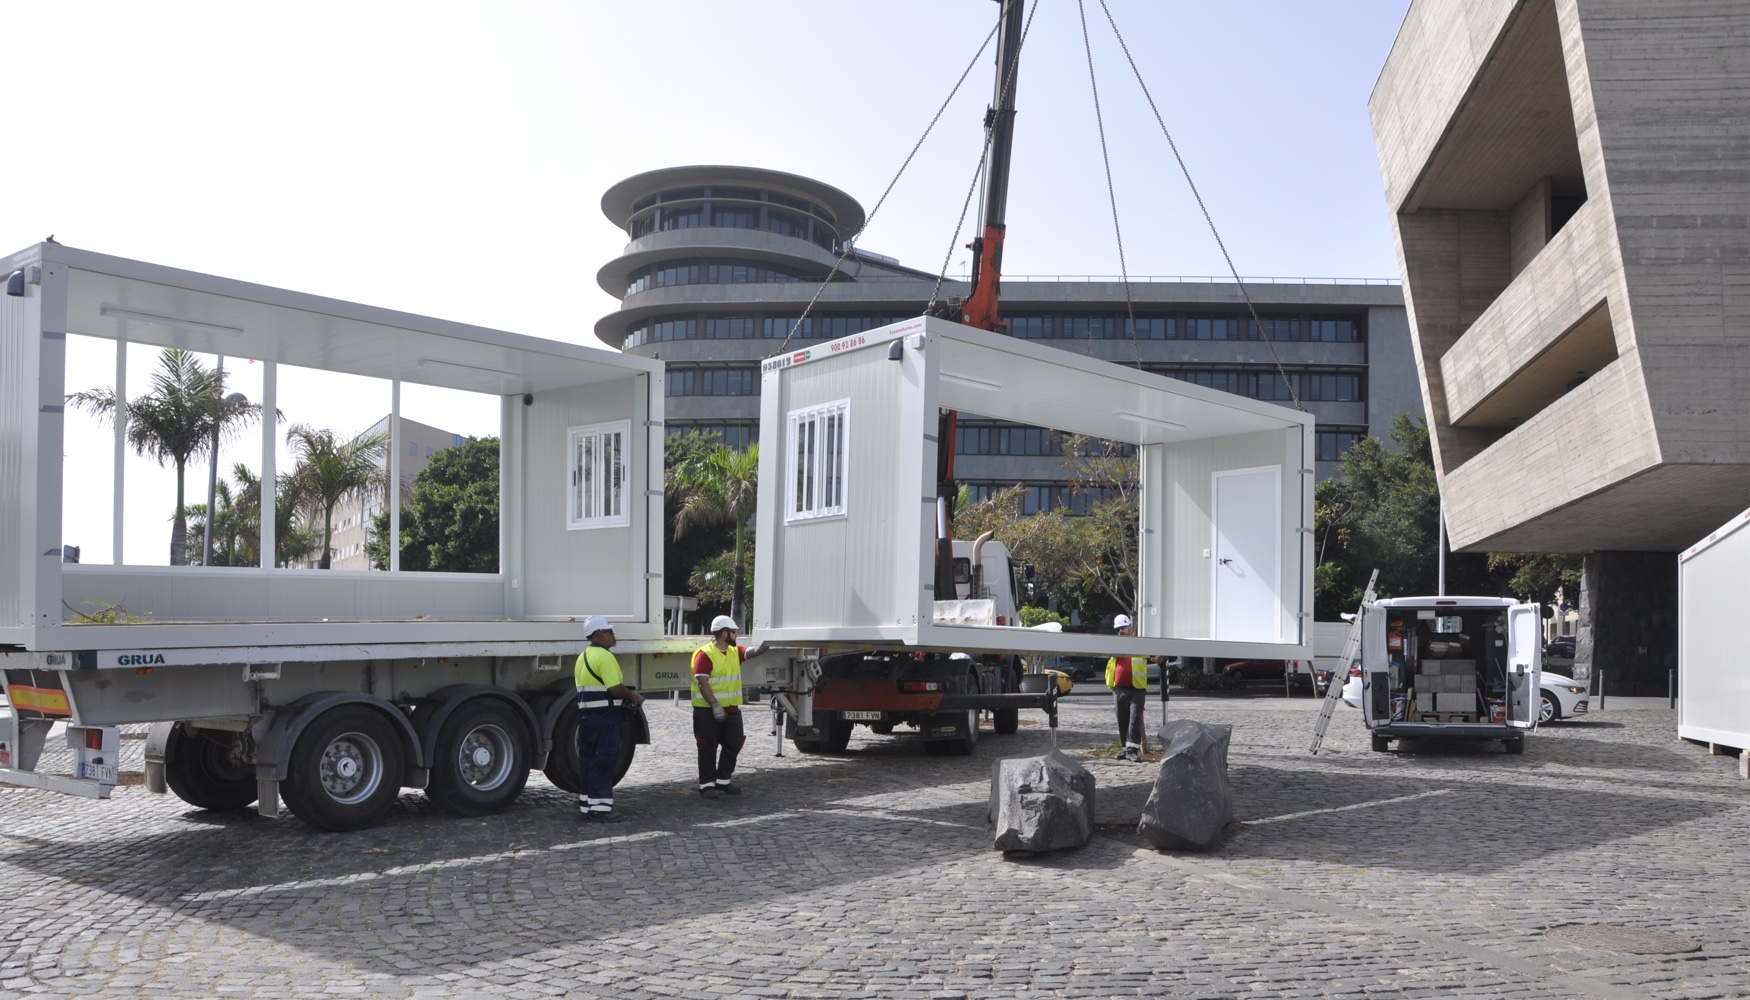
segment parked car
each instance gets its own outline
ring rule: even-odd
[[[1103,680],[1106,659],[1088,656],[1061,655],[1052,657],[1046,661],[1044,668],[1048,671],[1059,671],[1075,681]]]
[[[1568,676],[1542,672],[1540,688],[1541,702],[1539,710],[1539,724],[1588,714],[1588,688]]]
[[[1043,672],[1052,682],[1056,686],[1058,695],[1068,695],[1074,686],[1072,677],[1063,671],[1046,667]]]
[[[1244,681],[1267,680],[1281,681],[1285,671],[1285,661],[1279,660],[1248,659],[1228,662],[1221,666],[1221,672],[1230,678]]]
[[[1575,636],[1568,635],[1555,637],[1547,642],[1544,649],[1544,654],[1546,658],[1554,657],[1572,659],[1575,655]]]

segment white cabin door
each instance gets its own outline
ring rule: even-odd
[[[1212,637],[1217,640],[1277,642],[1281,640],[1281,495],[1279,467],[1267,467],[1214,474],[1213,621]]]

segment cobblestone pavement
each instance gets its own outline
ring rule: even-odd
[[[1089,758],[1098,779],[1100,834],[1084,849],[1019,860],[992,852],[984,815],[993,758],[1042,752],[1052,741],[1038,721],[1007,738],[986,734],[975,759],[926,755],[918,744],[861,730],[844,757],[772,756],[773,739],[757,724],[743,758],[744,797],[705,803],[694,792],[687,711],[653,702],[654,745],[640,756],[617,795],[631,821],[609,829],[580,824],[573,801],[536,776],[513,811],[477,821],[442,817],[409,791],[382,827],[351,834],[317,834],[296,820],[201,812],[133,785],[101,803],[25,790],[0,791],[0,997],[476,996],[873,998],[1100,997],[1724,997],[1749,995],[1750,789],[1730,759],[1676,740],[1673,715],[1662,708],[1609,711],[1588,721],[1545,727],[1517,757],[1490,743],[1373,754],[1352,709],[1339,708],[1323,755],[1307,755],[1316,702],[1175,699],[1172,715],[1234,725],[1231,776],[1240,823],[1211,854],[1157,853],[1133,834],[1153,767]],[[1682,955],[1636,955],[1565,945],[1545,932],[1569,924],[1608,924],[1687,935],[1701,948]],[[1114,725],[1105,698],[1069,699],[1058,739],[1073,754],[1111,745]]]

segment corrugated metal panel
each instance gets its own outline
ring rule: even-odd
[[[884,352],[860,351],[783,372],[785,412],[849,398],[853,399],[848,428],[847,515],[842,518],[786,523],[778,519],[775,590],[776,628],[848,627],[893,625],[902,614],[909,618],[915,611],[893,607],[900,544],[915,544],[915,525],[901,522],[895,478],[901,448],[893,430],[902,401],[901,366],[887,360]],[[784,475],[792,468],[785,431],[767,437],[768,447],[779,447]],[[782,480],[767,495],[782,505],[789,497]]]
[[[1740,517],[1685,554],[1679,564],[1679,733],[1681,737],[1750,748],[1750,667],[1746,667],[1741,648],[1742,620],[1750,600],[1750,531],[1734,530],[1744,522]]]
[[[641,411],[636,411],[632,378],[539,393],[525,410],[527,451],[524,466],[525,499],[524,506],[525,569],[521,583],[526,617],[605,615],[628,616],[642,611],[647,552],[642,540],[650,527],[642,494],[653,472],[645,467],[648,433]],[[631,518],[629,526],[572,530],[567,527],[568,477],[568,428],[629,419],[631,427],[625,450],[629,463],[623,506]]]
[[[28,605],[33,586],[35,537],[36,449],[40,335],[39,324],[41,287],[28,286],[25,298],[0,294],[0,626],[31,626],[34,612]],[[25,262],[16,257],[0,275],[0,279]]]

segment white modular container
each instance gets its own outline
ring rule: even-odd
[[[794,645],[870,643],[945,650],[1311,658],[1313,418],[1308,414],[934,318],[919,318],[774,357],[762,366],[760,491],[754,627],[764,642]],[[1096,636],[935,621],[932,592],[939,407],[1136,445],[1140,460],[1141,500],[1138,637]]]
[[[1750,607],[1750,531],[1743,530],[1750,521],[1750,511],[1746,511],[1679,555],[1678,692],[1678,737],[1743,749],[1750,748],[1750,667],[1745,664],[1741,625]]]
[[[508,642],[576,655],[583,615],[606,614],[630,641],[661,637],[662,365],[645,359],[289,291],[44,243],[0,260],[0,276],[18,274],[0,301],[0,651],[79,651],[89,666],[114,667],[145,650],[157,665],[223,659],[211,647],[317,647],[454,643],[456,655],[506,654]],[[277,365],[290,365],[386,380],[398,416],[401,384],[417,383],[496,395],[501,411],[500,571],[480,574],[227,567],[69,564],[61,561],[64,395],[90,386],[68,384],[64,357],[69,334],[249,359],[262,363],[265,407],[276,406]],[[76,611],[98,601],[124,606],[140,623],[66,625]],[[271,485],[275,470],[275,427],[265,420],[259,432],[261,479]],[[131,399],[145,391],[150,372],[127,371],[123,355],[114,372],[120,394]],[[119,459],[112,501],[119,554],[124,484]],[[272,553],[272,518],[266,515],[261,551]],[[399,439],[389,449],[392,477],[398,468]],[[606,493],[589,489],[606,477]]]

